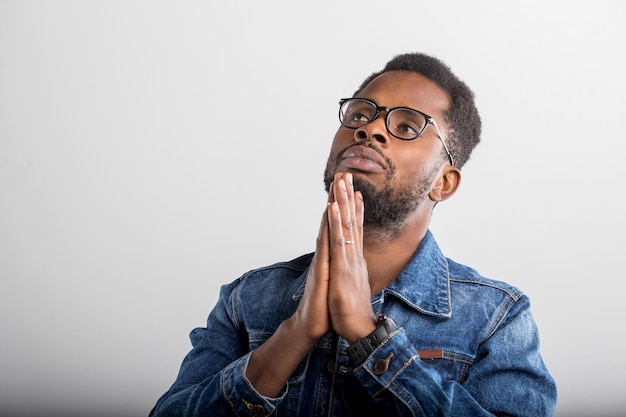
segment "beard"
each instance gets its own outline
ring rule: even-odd
[[[362,176],[353,176],[354,191],[361,191],[364,202],[364,229],[369,233],[377,233],[380,237],[393,238],[398,236],[409,215],[426,199],[439,168],[438,164],[429,171],[419,172],[410,177],[401,180],[396,178],[396,168],[393,162],[381,154],[388,167],[386,179],[382,186],[377,186]],[[334,160],[329,157],[324,175],[325,190],[328,192],[346,148],[340,152]],[[379,152],[375,147],[364,144],[365,145]]]

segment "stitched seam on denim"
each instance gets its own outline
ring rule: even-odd
[[[459,377],[459,382],[462,383],[467,376],[468,371],[475,362],[475,358],[472,356],[460,353],[442,350],[442,357],[436,358],[424,358],[426,359],[420,357],[420,361],[436,363],[437,361],[441,361],[443,360],[455,363],[459,363],[461,366]]]
[[[296,400],[295,403],[296,403],[295,407],[291,407],[290,414],[291,416],[298,417],[298,415],[300,411],[302,395],[302,384],[297,384],[297,388],[296,385],[289,385],[293,388],[291,389],[298,395],[295,395]],[[275,407],[278,408],[283,402],[280,403],[280,404]]]
[[[491,337],[500,326],[511,309],[517,300],[512,298],[508,298],[504,304],[501,307],[493,322],[484,338],[479,342],[479,345],[483,343]]]
[[[416,353],[415,355],[411,356],[403,365],[392,377],[389,382],[389,385],[394,384],[395,379],[412,363],[419,357]]]
[[[373,394],[371,398],[375,398],[384,392],[389,391],[403,403],[404,403],[414,416],[413,409],[417,409],[419,416],[422,416],[421,412],[419,409],[419,403],[416,402],[411,395],[408,394],[404,389],[394,382],[389,384],[389,385],[394,387],[394,390],[391,390],[385,387],[382,388]]]
[[[298,272],[302,272],[307,269],[310,265],[311,259],[307,259],[305,263],[300,263],[299,261],[313,255],[313,253],[302,255],[302,256],[289,261],[285,261],[277,262],[273,264],[254,269],[247,272],[240,278],[243,279],[247,276],[255,273],[269,270],[274,269],[287,269],[292,270]]]
[[[231,294],[231,312],[235,326],[238,331],[242,333],[247,333],[243,323],[242,314],[237,301],[239,291],[240,289],[243,276],[238,284],[233,290]]]
[[[447,258],[445,258],[446,272],[446,282],[447,300],[448,310],[449,314],[452,314],[452,310],[451,289],[451,277],[449,267],[449,263]]]
[[[451,277],[449,269],[449,263],[447,259],[445,259],[446,287],[446,305],[447,311],[434,311],[425,309],[406,297],[403,293],[393,290],[383,289],[384,296],[391,295],[400,300],[412,308],[426,315],[436,317],[448,317],[452,314],[451,287],[450,283]]]
[[[389,385],[393,385],[394,389],[392,392],[397,398],[405,404],[410,411],[413,416],[417,415],[412,411],[417,410],[418,414],[417,416],[423,416],[422,415],[418,402],[414,400],[413,396],[412,396],[404,389],[394,382]]]
[[[221,382],[222,394],[230,406],[234,414],[236,415],[238,414],[234,405],[231,401],[229,396],[227,395],[226,390],[225,384],[226,373],[222,371]]]
[[[411,363],[417,358],[420,358],[416,353],[408,359],[398,371],[390,378],[388,383],[382,386],[387,387],[392,384],[395,378]],[[399,329],[394,332],[388,337],[376,348],[372,354],[380,350],[393,336],[399,332]],[[369,357],[366,362],[371,362],[372,356]],[[369,373],[369,366],[368,368],[367,367]]]
[[[505,293],[516,301],[520,299],[524,294],[524,292],[517,288],[499,284],[494,282],[479,278],[464,277],[454,276],[450,276],[450,280],[455,282],[466,283],[470,283],[489,287],[500,290]]]
[[[371,362],[375,352],[377,352],[385,346],[391,339],[395,335],[400,332],[400,329],[397,329],[386,338],[372,353],[368,359],[360,366],[364,366],[366,363]],[[410,357],[408,361],[404,363],[402,367],[392,376],[387,384],[382,386],[387,387],[392,384],[394,379],[411,363],[416,359],[414,358],[419,358],[417,353]],[[370,372],[369,367],[367,367],[369,373]]]
[[[391,378],[387,384],[383,385],[383,388],[375,393],[372,397],[375,397],[384,391],[388,389],[388,387],[393,386],[396,388],[394,393],[407,407],[413,415],[413,409],[418,408],[418,404],[414,402],[412,397],[407,394],[400,386],[395,383],[395,379],[412,363],[413,363],[417,357],[419,360],[419,356],[415,354],[408,359],[403,365]],[[400,332],[400,329],[397,329],[384,340],[375,350],[375,352],[380,349],[384,346],[390,341],[393,336]],[[400,395],[401,393],[404,398]],[[369,373],[369,367],[368,370]]]
[[[314,415],[318,415],[319,412],[321,408],[321,401],[322,401],[320,393],[322,393],[325,382],[323,375],[322,377],[318,378],[317,389],[317,391],[315,397],[315,404]],[[331,379],[329,386],[330,391],[332,394],[332,383],[333,381]],[[332,377],[334,378],[334,373]]]
[[[389,295],[394,297],[401,301],[415,310],[423,314],[434,317],[449,317],[451,313],[450,300],[450,290],[449,285],[447,290],[448,294],[448,302],[446,303],[448,311],[443,312],[427,310],[414,303],[402,294],[394,291],[386,291],[386,295]]]
[[[307,375],[310,361],[311,352],[309,352],[303,359],[289,378],[288,383],[293,386],[298,385],[300,388]]]
[[[461,369],[459,377],[459,383],[463,384],[467,378],[467,376],[468,372],[471,367],[471,365],[467,363],[464,363]]]
[[[262,343],[264,342],[272,336],[272,333],[250,333],[248,337],[250,343],[254,342],[258,342]]]
[[[314,400],[314,415],[318,415],[322,409],[323,395],[321,394],[328,390],[329,395],[333,394],[333,390],[336,374],[333,372],[329,378],[322,373],[320,378],[318,378],[317,385],[317,391]],[[334,350],[335,346],[333,340],[324,337],[318,341],[313,349],[315,349],[327,351],[328,356],[337,360],[339,355],[338,350]]]
[[[454,362],[458,362],[470,365],[474,365],[474,357],[465,354],[448,351],[443,350],[443,353],[442,358],[434,358],[433,360],[439,359],[450,360]]]

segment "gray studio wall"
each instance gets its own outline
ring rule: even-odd
[[[351,94],[361,81],[397,53],[422,50],[444,59],[475,91],[484,122],[484,139],[465,168],[462,187],[454,198],[437,208],[432,228],[447,255],[492,277],[514,283],[530,294],[542,337],[544,358],[559,383],[560,400],[556,416],[597,416],[622,411],[626,403],[620,389],[624,369],[622,253],[624,246],[624,125],[626,11],[622,1],[436,2],[398,1],[290,2],[38,1],[0,1],[0,405],[5,415],[145,415],[174,379],[181,360],[189,349],[188,332],[204,323],[221,286],[247,270],[313,250],[319,218],[325,201],[321,178],[330,142],[337,127],[337,99]]]

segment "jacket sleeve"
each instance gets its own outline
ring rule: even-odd
[[[391,336],[355,371],[355,375],[370,394],[391,415],[422,416],[506,416],[535,417],[552,416],[556,402],[556,386],[540,356],[538,331],[530,310],[528,298],[524,296],[515,302],[507,315],[486,337],[478,347],[475,359],[462,381],[444,380],[434,368],[421,359],[402,328]]]
[[[237,282],[221,287],[220,296],[216,306],[209,315],[206,328],[195,328],[190,335],[192,348],[183,361],[176,380],[167,392],[159,399],[149,415],[153,417],[204,416],[218,417],[223,416],[269,415],[284,396],[277,398],[268,398],[258,393],[245,376],[245,370],[250,356],[247,334],[239,322],[235,305],[232,300],[236,298]]]

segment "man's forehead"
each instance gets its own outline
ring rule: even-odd
[[[437,113],[444,113],[449,107],[451,101],[449,95],[434,82],[421,74],[415,72],[403,71],[388,71],[379,75],[369,82],[356,96],[375,100],[380,106],[390,107],[401,106],[414,107],[433,116]]]

